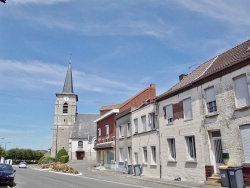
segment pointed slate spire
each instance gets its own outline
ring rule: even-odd
[[[71,61],[68,66],[68,68],[65,80],[63,91],[63,93],[71,94],[75,93],[73,91],[73,85],[72,72]]]

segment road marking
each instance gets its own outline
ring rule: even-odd
[[[146,188],[151,188],[149,187],[148,187],[136,185],[129,184],[116,182],[105,180],[88,177],[80,176],[79,177],[92,180],[104,182],[115,184],[122,185],[130,186],[131,187]]]

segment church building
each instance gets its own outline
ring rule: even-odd
[[[56,156],[58,151],[63,148],[68,152],[70,160],[95,160],[95,150],[93,150],[94,143],[95,139],[96,123],[93,121],[98,118],[100,114],[78,114],[77,109],[78,95],[74,93],[73,89],[72,68],[71,63],[69,63],[67,72],[62,93],[56,93],[55,109],[54,116],[54,122],[52,143],[51,154],[52,158]]]

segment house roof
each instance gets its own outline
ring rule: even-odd
[[[124,107],[126,105],[131,101],[140,95],[144,92],[150,89],[155,88],[155,84],[150,84],[150,86],[146,88],[132,97],[127,100],[121,104],[120,108]],[[143,103],[146,101],[141,102]],[[152,98],[151,100],[153,100]],[[150,101],[150,98],[149,99]]]
[[[223,53],[213,58],[197,67],[197,68],[185,77],[174,86],[162,94],[156,97],[157,102],[158,101],[164,99],[171,96],[175,93],[176,94],[189,87],[192,87],[192,84],[199,80],[200,80],[207,77],[235,64],[239,63],[247,58],[250,58],[250,40],[247,40],[247,41]]]
[[[114,105],[102,106],[100,110],[101,111],[103,111],[115,109],[119,109],[122,104],[112,104]]]
[[[75,123],[74,123],[70,139],[77,139],[82,138],[80,139],[87,138],[88,138],[88,134],[90,136],[95,136],[96,134],[96,123],[93,121],[99,117],[99,114],[77,114]]]

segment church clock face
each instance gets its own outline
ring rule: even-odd
[[[65,102],[69,100],[69,98],[67,97],[65,97],[63,98]]]

